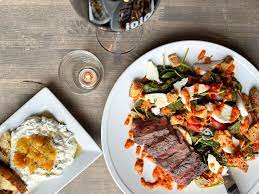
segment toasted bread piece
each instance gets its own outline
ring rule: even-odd
[[[254,86],[249,92],[249,98],[253,109],[258,120],[259,118],[259,92]]]
[[[136,80],[135,79],[132,83],[131,88],[130,86],[130,91],[129,93],[130,97],[134,98],[140,96],[142,94],[143,88],[143,84],[140,82]]]
[[[11,136],[9,131],[8,131],[4,132],[4,133],[0,135],[0,160],[7,164],[9,163],[10,157],[10,151],[11,147],[10,143],[11,139]]]
[[[16,173],[6,165],[4,163],[0,163],[0,176],[7,181],[17,189],[17,191],[22,192],[20,193],[25,193],[27,190],[26,185]],[[10,190],[5,188],[4,190]],[[2,189],[1,187],[0,190]]]
[[[178,54],[175,53],[171,54],[168,56],[171,66],[176,67],[180,66],[181,64],[181,59],[176,55]]]
[[[256,143],[258,140],[259,142],[259,120],[257,123],[252,126],[252,127],[248,129],[247,133],[245,134],[246,136],[251,142]]]

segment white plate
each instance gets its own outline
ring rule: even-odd
[[[108,98],[104,111],[102,122],[102,146],[107,166],[113,178],[122,191],[126,193],[139,193],[143,194],[150,193],[204,193],[202,194],[209,193],[227,193],[223,185],[214,188],[202,189],[193,184],[189,185],[184,191],[173,190],[169,191],[162,189],[149,190],[141,186],[140,182],[140,178],[134,170],[134,164],[136,159],[135,150],[133,149],[125,150],[124,147],[125,140],[127,139],[129,127],[123,125],[124,122],[132,107],[132,100],[129,96],[129,89],[132,81],[137,78],[145,77],[147,61],[151,60],[158,64],[162,64],[162,54],[168,55],[176,52],[179,56],[183,57],[188,47],[189,51],[186,61],[191,64],[197,61],[197,56],[203,48],[207,51],[207,55],[213,55],[213,60],[220,59],[230,55],[235,59],[236,69],[235,69],[237,79],[243,84],[243,91],[247,93],[252,86],[257,86],[259,89],[259,73],[253,65],[244,58],[235,52],[225,47],[212,43],[200,41],[181,41],[164,45],[150,51],[142,56],[127,68],[115,84]],[[238,184],[242,183],[241,193],[247,193],[258,181],[259,173],[255,174],[256,173],[255,169],[259,170],[259,160],[252,161],[253,165],[249,170],[247,174],[238,175],[242,173],[235,173],[236,177],[239,182]],[[169,64],[168,58],[166,63]]]
[[[41,194],[49,194],[58,192],[60,190],[77,176],[98,158],[102,153],[100,149],[94,141],[88,134],[85,130],[75,119],[61,103],[47,88],[44,88],[25,104],[8,119],[0,126],[0,134],[6,130],[13,129],[19,126],[27,117],[45,112],[49,112],[60,122],[64,122],[69,130],[74,133],[76,139],[80,145],[82,149],[80,153],[75,159],[72,164],[65,169],[62,175],[42,182],[42,183],[31,190],[30,193]]]

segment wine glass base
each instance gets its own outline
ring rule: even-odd
[[[141,26],[137,28],[129,31],[114,32],[107,29],[101,27],[97,27],[96,30],[96,36],[99,43],[104,49],[112,53],[119,54],[124,54],[129,52],[136,48],[137,46],[140,42],[142,38],[143,31],[143,27]]]

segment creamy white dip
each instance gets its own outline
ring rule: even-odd
[[[44,117],[30,117],[11,133],[11,147],[10,164],[11,168],[15,170],[20,176],[28,186],[29,188],[34,186],[41,181],[42,181],[55,176],[61,175],[64,169],[73,162],[76,150],[78,145],[74,137],[72,132],[68,131],[65,125],[58,122],[56,120]],[[55,148],[57,153],[53,168],[51,171],[49,171],[39,168],[34,171],[36,172],[30,173],[28,167],[21,169],[16,167],[13,161],[14,154],[16,149],[16,144],[19,139],[23,137],[28,137],[32,135],[37,135],[49,136],[53,138],[53,140],[51,143]]]

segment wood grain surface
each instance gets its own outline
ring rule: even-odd
[[[95,28],[86,22],[73,8],[69,0],[0,0],[0,105],[1,109],[0,122],[5,120],[37,92],[45,86],[49,87],[53,92],[87,130],[100,146],[100,133],[102,112],[108,95],[114,83],[121,73],[137,58],[146,52],[162,44],[179,40],[196,39],[209,41],[221,44],[237,51],[258,67],[259,61],[259,0],[253,0],[162,0],[156,13],[144,26],[144,37],[136,50],[124,55],[114,55],[107,52],[98,44],[95,35]],[[73,94],[62,86],[58,79],[58,67],[63,56],[68,52],[76,49],[85,49],[97,55],[104,65],[105,71],[105,78],[97,90],[83,96]],[[73,193],[78,194],[113,194],[122,193],[116,186],[108,172],[103,158],[100,159],[63,189],[60,193],[67,194]],[[76,0],[71,0],[72,4]]]

